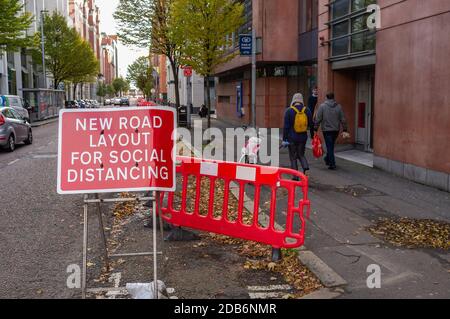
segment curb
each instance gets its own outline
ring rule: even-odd
[[[298,258],[301,263],[307,267],[310,271],[314,273],[321,282],[326,288],[321,289],[303,297],[300,299],[333,299],[342,295],[345,291],[340,287],[347,285],[348,283],[321,259],[311,251],[307,250],[305,246],[298,248]],[[254,202],[244,192],[244,206],[248,211],[252,212],[254,207]],[[239,198],[239,185],[231,181],[230,186],[230,190],[233,196],[237,199]],[[186,146],[197,157],[202,158],[202,154],[197,150],[187,141],[184,138],[182,141]],[[281,226],[275,222],[276,226],[281,228]],[[264,215],[266,219],[270,218],[266,215]]]
[[[298,257],[301,263],[303,264],[315,274],[326,288],[336,288],[341,287],[347,285],[347,281],[345,280],[332,269],[323,261],[316,255],[311,251],[307,250],[305,246],[299,249],[299,253]]]
[[[36,128],[34,127],[39,127],[53,123],[58,121],[59,119],[59,117],[57,117],[50,119],[36,122],[30,123],[31,127]]]

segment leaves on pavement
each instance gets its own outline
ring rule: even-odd
[[[426,219],[421,220],[417,219],[402,218],[400,219],[391,219],[383,218],[373,226],[367,228],[373,235],[382,239],[398,247],[405,247],[410,249],[417,248],[429,248],[449,250],[450,248],[450,224],[448,223]]]

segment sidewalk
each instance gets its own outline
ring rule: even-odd
[[[56,122],[59,120],[59,117],[56,117],[52,118],[44,120],[33,122],[31,123],[31,127],[39,127]]]
[[[450,194],[397,177],[383,171],[338,158],[338,171],[329,171],[321,160],[315,160],[308,151],[308,158],[311,167],[309,196],[312,203],[312,212],[305,242],[306,247],[318,256],[330,267],[348,282],[342,298],[450,298],[450,254],[446,251],[427,249],[411,249],[397,248],[371,235],[365,228],[384,217],[405,217],[421,219],[429,219],[450,222]],[[367,267],[373,264],[380,265],[382,273],[380,289],[368,289],[366,282],[369,275]],[[283,150],[280,155],[280,166],[289,167],[288,151]],[[228,125],[217,120],[212,120],[212,126],[225,129]],[[279,196],[276,204],[286,202],[287,198]],[[271,136],[267,138],[278,138]]]

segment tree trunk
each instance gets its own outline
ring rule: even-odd
[[[175,91],[176,107],[177,121],[178,123],[179,113],[180,102],[179,83],[179,73],[178,66],[174,59],[170,56],[168,56],[168,58],[170,62],[174,79],[174,87]]]
[[[76,95],[76,91],[78,84],[79,83],[73,83],[73,100],[77,100]]]

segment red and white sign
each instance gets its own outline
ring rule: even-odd
[[[175,191],[176,168],[175,164],[176,154],[174,139],[175,135],[175,110],[165,107],[141,107],[137,108],[86,110],[60,110],[59,133],[58,166],[58,183],[57,190],[59,194],[98,193],[132,191]]]
[[[185,66],[184,68],[183,66],[184,76],[187,77],[191,77],[193,72],[192,69],[192,67],[190,66]]]

